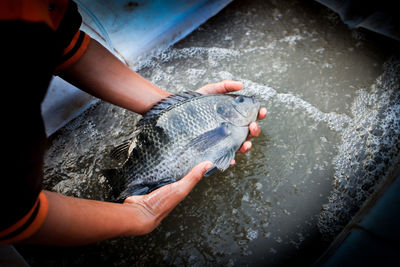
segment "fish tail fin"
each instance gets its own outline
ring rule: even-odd
[[[102,173],[108,182],[111,188],[111,196],[114,200],[117,199],[120,194],[123,190],[124,185],[124,181],[121,176],[118,169],[104,169],[103,168]]]

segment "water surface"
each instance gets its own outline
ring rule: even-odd
[[[399,58],[392,57],[391,43],[368,33],[348,29],[333,12],[315,3],[295,1],[238,1],[229,6],[182,41],[148,61],[138,63],[138,72],[157,85],[172,92],[196,89],[206,84],[226,79],[238,80],[244,83],[243,94],[255,95],[268,110],[268,117],[259,123],[263,133],[253,141],[254,145],[249,154],[236,156],[237,164],[223,173],[218,173],[202,180],[185,200],[171,213],[153,233],[142,237],[120,238],[84,247],[65,250],[50,249],[55,253],[32,256],[26,251],[32,264],[43,265],[55,262],[70,265],[103,263],[111,266],[127,265],[132,266],[157,265],[192,266],[280,264],[293,260],[312,262],[358,209],[375,187],[390,171],[398,156],[399,117]],[[107,201],[110,188],[99,170],[115,165],[108,156],[109,151],[128,137],[139,117],[130,112],[106,103],[100,102],[55,135],[46,160],[46,187],[65,194]]]

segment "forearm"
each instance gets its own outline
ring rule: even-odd
[[[203,162],[194,167],[187,175],[177,182],[164,186],[147,195],[133,196],[127,198],[123,204],[104,202],[68,197],[60,194],[44,191],[48,199],[49,205],[49,209],[48,214],[43,224],[38,231],[23,242],[47,245],[57,245],[61,246],[82,245],[115,237],[124,236],[131,236],[147,234],[156,228],[159,223],[182,201],[202,177],[206,171],[212,167],[212,162]]]
[[[147,221],[144,221],[141,210],[131,205],[103,202],[69,197],[56,193],[45,191],[49,201],[49,212],[42,226],[35,234],[24,242],[47,245],[57,245],[61,246],[82,245],[91,243],[115,237],[127,235],[139,235],[147,233],[151,230],[152,224]]]
[[[143,114],[151,108],[156,103],[170,94],[142,77],[132,70],[113,55],[109,51],[96,41],[92,39],[86,52],[77,62],[68,69],[62,72],[59,76],[81,89],[99,98],[111,103],[138,113]]]

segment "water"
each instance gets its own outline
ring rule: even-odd
[[[268,264],[281,264],[291,261],[311,263],[347,222],[383,178],[390,172],[399,155],[400,107],[399,83],[400,71],[399,57],[391,57],[393,44],[364,32],[349,30],[334,13],[315,3],[292,1],[240,1],[234,3],[179,43],[148,61],[138,63],[139,73],[159,86],[173,92],[196,89],[206,84],[226,79],[240,80],[244,83],[244,94],[256,96],[269,111],[267,118],[259,123],[263,133],[253,141],[254,145],[249,154],[236,156],[237,164],[226,171],[203,179],[190,194],[162,223],[154,232],[146,236],[115,239],[80,248],[64,250],[48,248],[45,253],[29,248],[22,248],[31,263],[41,265],[60,263],[67,265],[94,264],[141,266],[147,265],[234,266]],[[54,136],[46,160],[46,188],[70,195],[103,200],[107,200],[110,189],[100,170],[115,165],[107,155],[110,150],[128,137],[138,119],[137,115],[101,101]]]

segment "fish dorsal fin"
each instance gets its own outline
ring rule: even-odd
[[[191,91],[186,91],[188,92],[184,92],[176,94],[171,95],[163,99],[152,107],[141,119],[137,124],[137,127],[139,127],[157,119],[163,112],[168,110],[175,106],[179,103],[184,102],[189,99],[200,96],[203,94]]]
[[[110,157],[114,159],[119,161],[123,158],[125,158],[127,157],[129,148],[132,141],[132,139],[127,139],[129,140],[125,140],[124,142],[117,146],[113,148],[110,152]]]
[[[139,134],[140,130],[139,128],[132,133],[131,137],[123,142],[119,145],[113,148],[110,152],[110,157],[115,160],[121,163],[124,163],[127,159],[136,145],[136,136]]]

